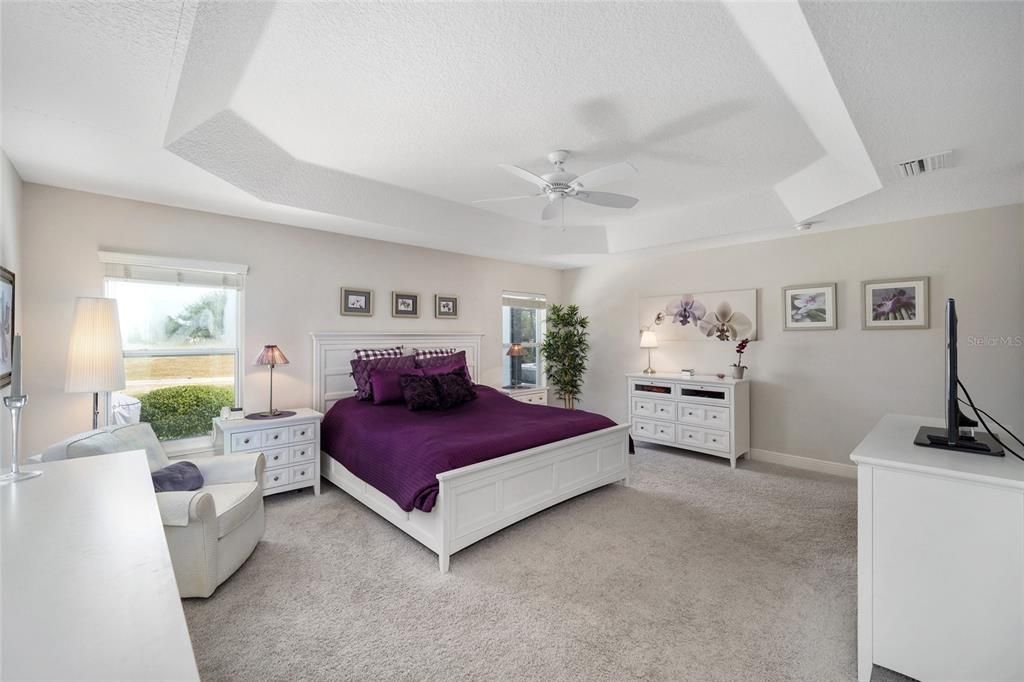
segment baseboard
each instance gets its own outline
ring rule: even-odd
[[[751,449],[749,457],[755,460],[823,473],[851,478],[857,478],[857,466],[849,464],[827,461],[806,457],[760,449]]]

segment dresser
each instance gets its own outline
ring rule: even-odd
[[[627,397],[630,417],[631,433],[634,440],[662,444],[726,458],[734,469],[738,458],[750,450],[749,422],[749,380],[722,379],[712,376],[692,376],[674,373],[651,375],[636,373],[627,375]]]
[[[548,405],[548,389],[545,387],[538,387],[533,386],[529,387],[512,388],[508,387],[501,387],[496,389],[520,402],[531,404]]]
[[[312,486],[316,495],[320,494],[320,423],[323,415],[315,410],[303,408],[295,411],[296,415],[277,419],[213,419],[215,446],[219,454],[229,454],[247,452],[263,452],[267,460],[263,483],[264,496]]]
[[[920,680],[1024,680],[1024,463],[1012,456],[996,457],[914,446],[913,440],[920,426],[942,426],[942,420],[886,414],[850,455],[858,468],[858,563],[858,679],[868,682],[874,663]]]

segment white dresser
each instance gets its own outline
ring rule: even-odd
[[[887,414],[850,455],[858,469],[858,679],[868,682],[874,663],[920,680],[1024,680],[1024,463],[1012,456],[996,457],[925,448],[912,444],[920,425],[941,426],[941,420]]]
[[[531,386],[527,387],[512,388],[508,387],[499,387],[498,390],[520,402],[531,404],[548,405],[548,388],[542,387]]]
[[[243,419],[225,420],[218,418],[214,419],[215,445],[220,454],[248,452],[263,452],[267,463],[263,482],[264,496],[312,486],[316,495],[320,494],[320,423],[323,415],[315,410],[304,408],[296,410],[294,416],[261,420]]]
[[[719,379],[713,376],[694,376],[672,373],[650,375],[637,373],[627,375],[627,393],[632,437],[636,440],[662,444],[713,455],[729,459],[731,466],[735,468],[737,458],[749,452],[749,384],[747,380]]]

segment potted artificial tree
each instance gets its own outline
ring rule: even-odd
[[[587,362],[589,349],[588,333],[589,319],[581,314],[578,306],[574,305],[563,306],[553,305],[548,309],[547,322],[547,331],[540,349],[544,358],[545,374],[555,389],[556,397],[561,398],[566,409],[573,409],[580,393]]]

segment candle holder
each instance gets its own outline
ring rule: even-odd
[[[27,396],[11,396],[3,398],[4,405],[10,411],[12,420],[12,462],[11,469],[8,473],[0,474],[0,484],[13,483],[41,476],[43,472],[39,471],[21,471],[19,467],[19,447],[20,413],[27,402]]]

